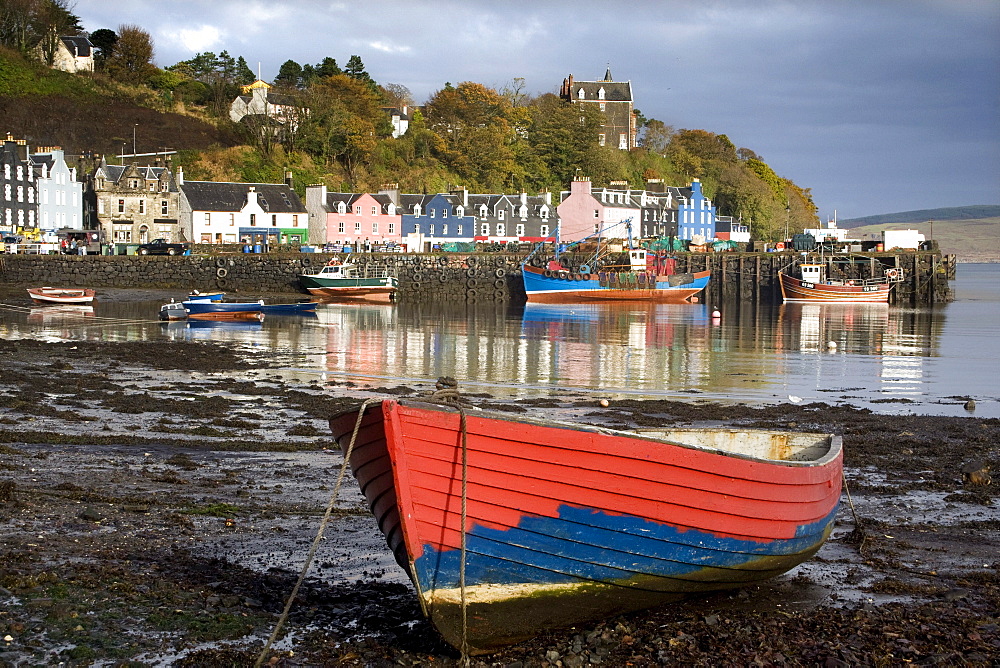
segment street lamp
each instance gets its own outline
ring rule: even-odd
[[[786,205],[785,209],[786,213],[785,233],[784,237],[784,241],[788,241],[789,228],[790,210],[790,205],[786,201]]]
[[[136,154],[136,129],[138,125],[139,124],[134,124],[133,129],[133,156],[131,157],[135,158]]]

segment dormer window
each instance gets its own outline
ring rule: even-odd
[[[461,218],[465,216],[464,207],[462,206],[457,206],[456,209],[456,216]]]
[[[605,88],[601,87],[598,92],[598,99],[600,100],[604,100],[606,96]]]
[[[528,212],[527,207],[522,205],[520,208],[520,218],[522,219],[526,219],[528,214]]]
[[[345,214],[346,212],[346,207],[345,203],[341,202],[339,204],[338,202],[337,212],[340,214]]]
[[[586,96],[585,92],[583,88],[578,89],[578,99],[582,100],[586,98]]]
[[[498,211],[498,220],[504,220],[505,216],[505,211],[502,209]]]
[[[414,204],[413,209],[413,215],[417,217],[421,216],[421,206],[418,204]]]

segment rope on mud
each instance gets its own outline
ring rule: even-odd
[[[842,479],[843,485],[854,520],[855,528],[846,538],[847,542],[857,542],[859,554],[863,550],[867,537],[862,521],[856,510],[849,487],[846,473],[842,471]]]
[[[285,606],[277,623],[260,654],[255,664],[255,668],[260,668],[288,617],[291,607],[304,580],[317,550],[327,524],[330,518],[342,484],[362,421],[365,411],[369,404],[382,401],[377,398],[371,398],[364,401],[359,408],[357,420],[349,443],[343,457],[343,463],[329,500],[322,520],[304,563],[300,575],[286,601]]]

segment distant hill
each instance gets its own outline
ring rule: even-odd
[[[970,205],[972,206],[953,207],[908,211],[896,213],[884,214],[836,221],[839,228],[851,229],[863,226],[890,224],[909,224],[924,223],[928,221],[944,221],[973,220],[1000,217],[1000,205]]]

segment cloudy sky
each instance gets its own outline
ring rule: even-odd
[[[88,31],[134,23],[152,33],[158,66],[168,66],[207,50],[241,56],[268,81],[286,60],[313,65],[330,56],[343,66],[356,53],[376,82],[406,85],[419,105],[447,82],[473,81],[497,88],[523,77],[528,94],[555,92],[567,74],[584,81],[602,78],[609,65],[615,80],[631,80],[636,109],[673,127],[725,132],[737,146],[753,149],[781,175],[812,191],[822,219],[852,217],[946,206],[1000,203],[1000,3],[996,0],[682,0],[599,2],[592,0],[368,0],[362,1],[234,0],[111,3],[104,0],[76,0],[74,10]]]

